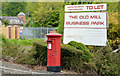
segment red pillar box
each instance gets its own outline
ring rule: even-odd
[[[61,56],[61,37],[62,35],[55,32],[57,31],[50,31],[50,33],[45,36],[49,37],[47,39],[47,71],[58,72],[60,72]]]

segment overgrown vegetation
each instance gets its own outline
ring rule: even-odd
[[[10,40],[6,39],[3,35],[2,38],[2,54],[3,60],[5,58],[6,60],[6,57],[8,61],[9,60],[12,58],[12,60],[11,61],[25,64],[34,65],[36,63],[36,59],[35,61],[34,56],[35,52],[33,52],[30,50],[24,48],[26,44],[28,47],[28,43],[29,45],[32,44],[27,42],[27,45],[25,41],[24,44],[22,43],[17,43],[20,41],[16,40]]]
[[[75,70],[73,71],[80,72],[86,72],[86,68],[88,72],[89,71],[87,67],[86,66],[88,62],[90,58],[87,59],[87,53],[85,53],[81,50],[86,49],[83,47],[82,49],[78,48],[80,49],[76,49],[75,47],[68,45],[66,45],[62,44],[61,49],[61,65],[62,69]],[[46,42],[35,42],[33,43],[33,47],[32,51],[36,52],[34,56],[37,61],[36,65],[37,64],[46,65],[47,63],[47,47]]]
[[[72,41],[67,44],[70,45],[76,48],[77,49],[82,50],[84,54],[83,55],[83,59],[86,59],[83,61],[90,62],[91,60],[92,55],[89,50],[84,44],[75,42],[76,41]]]
[[[120,28],[118,18],[118,12],[116,12],[109,15],[109,23],[108,36],[108,40],[110,45],[113,49],[117,49],[118,47],[119,44],[120,46],[120,34],[119,36],[120,32]]]
[[[8,26],[9,25],[9,21],[7,19],[6,21],[4,17],[2,20],[1,20],[4,25],[5,23],[5,26]]]
[[[81,43],[77,43],[77,42],[72,41],[68,44],[70,45],[66,45],[62,44],[61,47],[61,68],[64,69],[71,70],[80,73],[84,73],[104,75],[106,74],[111,75],[118,75],[119,73],[120,66],[119,65],[119,54],[117,53],[112,52],[112,48],[106,47],[102,47],[104,48],[99,47],[87,46],[87,47]],[[25,64],[32,65],[41,65],[46,66],[47,62],[47,46],[46,42],[42,41],[37,41],[33,42],[33,45],[31,49],[27,50],[23,48],[23,45],[19,44],[15,44],[15,42],[11,42],[11,41],[2,37],[2,41],[3,51],[2,49],[3,58],[9,56],[11,56],[8,59],[12,57],[14,62]],[[75,45],[77,46],[74,46]]]
[[[46,65],[47,63],[47,47],[46,42],[42,41],[38,41],[40,42],[36,41],[33,44],[33,45],[32,49],[28,50],[22,48],[23,46],[19,44],[15,44],[15,42],[11,42],[11,41],[4,38],[4,37],[2,38],[3,42],[3,47],[2,54],[3,52],[3,57],[9,56],[14,58],[15,60],[15,62],[26,64],[33,65],[38,65],[36,64],[42,65]],[[61,56],[62,54],[61,59],[62,57],[61,61],[62,59],[61,63],[62,69],[74,70],[75,71],[79,72],[80,69],[82,73],[83,72],[84,72],[83,68],[85,67],[84,65],[86,64],[88,60],[87,61],[85,57],[83,57],[84,54],[82,50],[79,50],[72,46],[68,45],[62,45]]]
[[[25,2],[2,2],[2,14],[8,16],[17,16],[17,14],[21,12],[25,12],[26,11],[26,7],[27,3]]]
[[[97,47],[93,46],[95,47],[91,46],[87,46],[88,48],[89,50],[90,48],[91,53],[92,51],[93,57],[91,63],[94,64],[95,64],[96,68],[96,72],[100,75],[114,75],[116,76],[120,73],[119,68],[120,70],[119,61],[119,53],[113,52],[112,53],[113,49],[112,48],[107,46],[101,47]]]
[[[61,63],[62,69],[72,70],[79,73],[84,73],[89,72],[90,73],[91,72],[89,68],[88,69],[89,64],[88,60],[91,58],[85,59],[88,57],[86,56],[85,58],[86,53],[83,53],[85,52],[81,49],[77,49],[74,47],[69,45],[65,45],[63,44],[61,48],[61,55],[62,53],[61,58]]]
[[[5,39],[11,43],[19,45],[30,46],[32,46],[32,43],[35,41],[44,41],[44,39],[19,39],[21,40],[17,39]]]

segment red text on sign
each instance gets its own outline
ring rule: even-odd
[[[80,15],[82,16],[79,16],[79,19],[89,19],[89,16],[88,15],[84,16]]]
[[[89,25],[89,22],[87,21],[85,21],[81,22],[83,21],[79,22],[74,22],[76,21],[71,22],[67,21],[66,24],[67,25]]]
[[[99,9],[103,9],[104,5],[99,5],[97,6],[86,6],[87,8],[87,10]]]
[[[78,16],[69,16],[70,18],[77,19]]]
[[[92,20],[91,25],[104,25],[104,22],[102,22],[98,21],[98,22],[93,21]]]
[[[89,17],[92,19],[101,19],[100,15],[96,16],[98,15],[94,15]]]

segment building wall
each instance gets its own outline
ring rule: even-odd
[[[22,24],[25,24],[26,18],[26,16],[22,15],[18,15],[18,18],[22,20],[23,21],[25,22]]]
[[[16,27],[10,27],[0,26],[1,30],[0,29],[0,34],[4,35],[7,39],[15,39],[15,29]],[[19,39],[19,28],[17,27],[17,39]],[[11,28],[11,33],[8,32],[10,32],[9,29]],[[10,34],[11,34],[11,38],[9,38]]]
[[[15,27],[11,27],[11,31],[12,35],[11,33],[11,39],[15,39]]]

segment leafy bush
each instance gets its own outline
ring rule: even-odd
[[[17,51],[16,50],[17,50],[17,47],[16,46],[18,45],[11,43],[7,39],[6,40],[4,36],[2,37],[2,53],[3,55],[10,55],[10,56],[14,56],[15,57],[16,54],[17,54]],[[15,45],[16,45],[16,46]],[[12,52],[12,53],[11,53]]]
[[[76,48],[77,49],[84,51],[83,52],[83,57],[84,61],[88,62],[92,61],[91,60],[92,55],[89,50],[84,44],[73,41],[69,42],[68,45],[70,45]]]
[[[83,52],[80,50],[76,49],[73,47],[69,45],[65,45],[63,44],[61,48],[61,63],[62,69],[64,69],[73,70],[79,72],[80,69],[82,72],[83,62],[83,58],[82,60]]]
[[[46,65],[47,65],[47,46],[46,42],[40,41],[38,42],[33,42],[33,46],[32,51],[34,51],[35,52],[34,57],[37,61],[37,64]]]
[[[16,58],[17,56],[16,62],[19,63],[31,65],[37,65],[37,63],[38,63],[34,57],[34,56],[36,52],[29,50],[19,50],[17,55]]]
[[[83,57],[84,55],[83,51],[80,50],[75,48],[75,47],[68,45],[66,45],[62,44],[61,47],[61,65],[62,69],[75,70],[73,71],[79,72],[83,72],[90,71],[89,66],[91,64],[88,64],[85,57]],[[42,42],[34,42],[33,45],[33,50],[31,50],[36,52],[34,55],[35,59],[37,60],[37,64],[46,65],[47,63],[47,47],[46,42],[40,41]]]
[[[96,47],[88,46],[88,47],[93,53],[93,57],[91,62],[95,64],[96,70],[94,70],[98,73],[96,74],[103,75],[109,75],[112,76],[110,75],[117,76],[119,73],[119,68],[120,70],[119,61],[119,54],[117,53],[112,52],[112,48],[106,46],[101,48],[102,47]]]
[[[119,33],[120,35],[120,30],[118,18],[119,17],[118,12],[116,12],[109,15],[109,24],[108,35],[108,39],[110,46],[112,46],[113,49],[117,49],[118,47],[119,44],[120,46],[120,37]]]
[[[39,42],[37,41],[33,42],[33,46],[31,50],[26,50],[22,48],[24,46],[20,45],[12,45],[15,43],[12,43],[6,39],[4,40],[3,55],[4,56],[9,56],[14,58],[16,62],[24,64],[35,65],[39,64],[42,65],[47,65],[47,46],[46,42],[40,41]],[[66,69],[71,70],[78,72],[86,72],[90,71],[89,66],[91,64],[88,64],[85,58],[84,56],[83,58],[84,54],[83,51],[80,50],[75,48],[75,47],[68,45],[66,45],[62,44],[61,49],[61,65],[62,69]]]
[[[9,21],[7,19],[6,21],[4,17],[2,20],[2,23],[6,26],[10,25],[9,24]]]
[[[117,53],[113,53],[111,48],[107,47],[103,47],[101,50],[101,47],[92,47],[92,48],[88,46],[88,47],[92,52],[92,59],[90,62],[89,60],[91,56],[91,52],[89,56],[89,50],[88,50],[85,45],[81,44],[82,43],[77,43],[73,41],[68,44],[70,45],[66,45],[62,44],[61,47],[61,65],[62,69],[66,69],[71,70],[82,73],[86,73],[95,74],[104,75],[106,74],[111,75],[115,75],[119,74],[119,68],[120,70],[119,61],[119,54]],[[22,48],[23,46],[18,44],[12,43],[3,37],[2,38],[3,44],[2,42],[3,47],[2,54],[3,52],[3,57],[9,56],[15,59],[16,62],[25,64],[34,65],[40,64],[41,65],[46,65],[47,63],[47,46],[46,42],[41,41],[37,41],[33,42],[33,46],[31,50],[26,50]],[[77,46],[72,46],[75,45]],[[87,49],[87,53],[86,51]],[[81,49],[83,50],[80,50]]]
[[[8,56],[10,57],[6,60],[8,60],[12,58],[14,62],[23,63],[24,64],[35,65],[37,63],[35,59],[34,60],[34,55],[36,53],[30,50],[27,50],[23,48],[24,46],[20,44],[17,44],[17,42],[14,42],[18,40],[10,40],[6,39],[3,35],[2,37],[2,56],[3,58],[7,58]]]

